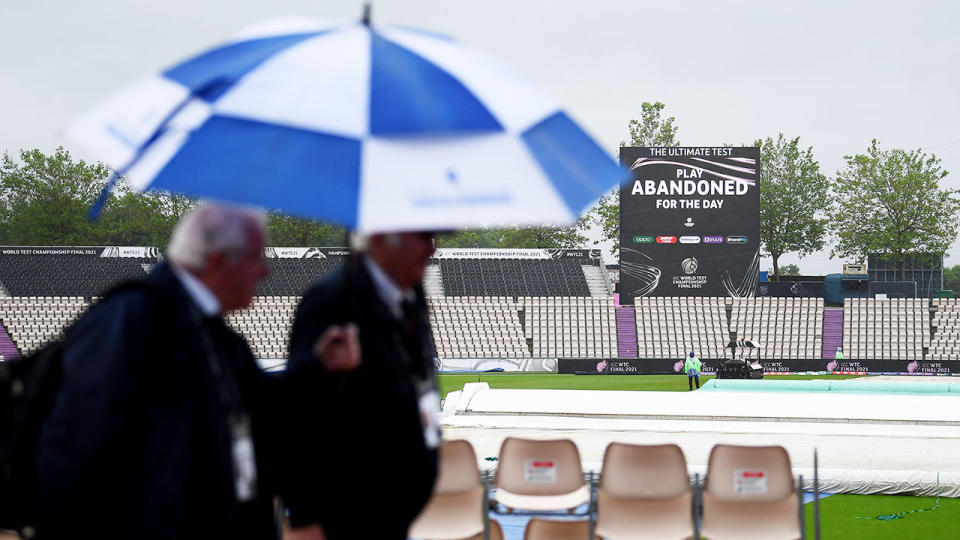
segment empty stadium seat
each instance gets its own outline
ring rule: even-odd
[[[509,437],[503,441],[500,449],[495,483],[497,490],[494,500],[507,508],[534,511],[570,510],[590,501],[590,491],[584,481],[579,452],[573,441],[567,439],[557,440],[532,440]]]
[[[299,297],[267,297],[259,296],[254,298],[249,307],[242,310],[235,311],[227,315],[226,322],[235,330],[243,335],[247,340],[256,358],[279,359],[287,358],[289,336],[296,307],[299,302]]]
[[[929,354],[928,359],[936,361],[947,360],[960,360],[960,301],[954,297],[950,299],[934,299],[933,305],[935,309],[931,323],[937,331],[932,335],[929,347]]]
[[[504,540],[504,534],[500,523],[494,519],[489,519],[489,540]],[[482,532],[477,535],[464,540],[483,540],[484,536]]]
[[[822,348],[823,300],[810,298],[731,298],[709,297],[643,297],[635,299],[635,310],[638,344],[638,356],[645,358],[683,358],[692,350],[702,358],[721,358],[725,356],[725,346],[729,339],[729,330],[736,331],[738,336],[759,342],[762,346],[762,357],[766,359],[806,358],[819,358]],[[726,316],[727,306],[732,310],[729,328]]]
[[[55,255],[22,255],[0,256],[0,282],[11,297],[87,297],[101,294],[118,282],[128,279],[144,277],[147,272],[157,261],[157,257],[109,257],[93,255],[75,255],[71,254]]]
[[[302,296],[307,289],[328,274],[341,267],[348,257],[312,257],[310,258],[266,258],[267,263],[270,269],[270,275],[258,284],[256,295],[261,296]]]
[[[465,259],[442,259],[438,261],[442,278],[444,294],[448,296],[509,296],[514,298],[522,296],[590,296],[590,290],[580,262],[566,259]]]
[[[533,357],[567,357],[612,358],[617,356],[617,342],[615,306],[612,298],[581,297],[565,298],[550,297],[546,298],[524,298],[518,299],[519,308],[523,311],[525,323],[525,337],[530,341]]]
[[[931,343],[929,334],[930,318],[927,299],[886,299],[847,298],[844,304],[843,352],[846,359],[872,359],[917,360],[923,358],[923,347],[929,347]]]
[[[442,358],[523,358],[530,357],[530,350],[526,343],[516,305],[512,298],[504,297],[487,297],[478,303],[475,297],[429,297],[427,301],[433,336],[438,356]]]
[[[0,299],[0,322],[5,328],[11,340],[21,353],[28,354],[40,348],[45,343],[62,335],[64,329],[78,316],[87,309],[90,303],[82,297],[9,297]]]
[[[439,474],[432,496],[427,505],[411,526],[409,536],[416,538],[435,539],[467,538],[483,533],[483,516],[484,486],[481,480],[475,452],[469,442],[462,440],[444,442],[439,451]]]
[[[714,540],[735,539],[741,540],[752,539],[765,540],[801,538],[800,505],[789,457],[785,449],[779,446],[752,447],[717,444],[711,449],[702,501],[703,509],[702,534]]]
[[[692,495],[685,458],[681,449],[675,444],[657,445],[632,445],[613,442],[609,444],[605,452],[602,471],[597,492],[597,515],[596,534],[606,539],[647,539],[678,540],[694,537],[694,526],[692,515]]]
[[[553,520],[537,518],[532,518],[528,523],[525,529],[524,536],[524,540],[580,540],[589,539],[589,522],[584,520]]]

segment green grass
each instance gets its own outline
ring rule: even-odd
[[[574,375],[550,373],[477,373],[475,374],[438,374],[440,393],[444,397],[450,392],[462,389],[463,385],[470,382],[487,382],[492,389],[559,389],[604,390],[671,391],[688,391],[687,377],[681,374],[673,375]],[[791,375],[789,376],[769,376],[769,378],[779,380],[841,379],[853,377],[848,375]],[[701,376],[700,381],[702,385],[713,376]]]
[[[960,537],[960,499],[940,498],[940,508],[930,511],[902,514],[909,511],[935,507],[936,497],[857,495],[834,495],[820,501],[821,525],[821,536],[822,540],[839,539],[943,539]],[[805,505],[807,538],[814,538],[813,503]],[[877,519],[878,516],[890,516],[900,514],[898,519]]]

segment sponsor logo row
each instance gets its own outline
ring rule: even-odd
[[[683,244],[698,244],[702,243],[707,244],[746,244],[748,240],[746,236],[678,236],[661,236],[639,235],[633,237],[633,243],[638,244],[674,244],[678,243]]]

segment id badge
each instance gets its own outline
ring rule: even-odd
[[[254,449],[249,418],[245,415],[237,416],[232,415],[230,419],[231,447],[235,492],[237,500],[243,502],[251,500],[257,496],[257,472]]]
[[[439,419],[440,408],[439,407],[440,402],[437,390],[432,385],[423,387],[418,389],[419,396],[418,403],[425,446],[431,449],[439,448],[442,438]]]

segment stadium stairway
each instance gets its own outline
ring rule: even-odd
[[[429,297],[440,297],[445,296],[441,273],[440,270],[440,266],[436,264],[431,264],[427,266],[423,283],[425,295]]]
[[[20,358],[20,353],[7,332],[5,327],[0,323],[0,352],[3,356],[4,360],[12,360]]]
[[[823,325],[823,334],[822,359],[834,359],[837,348],[842,344],[843,338],[843,309],[837,308],[826,308],[824,312]]]
[[[616,314],[617,342],[618,356],[622,358],[634,358],[638,357],[638,348],[636,328],[636,322],[634,309],[630,307],[616,307]]]
[[[581,265],[590,293],[590,297],[610,297],[611,293],[608,289],[605,281],[601,272],[605,272],[599,266],[593,265]]]

